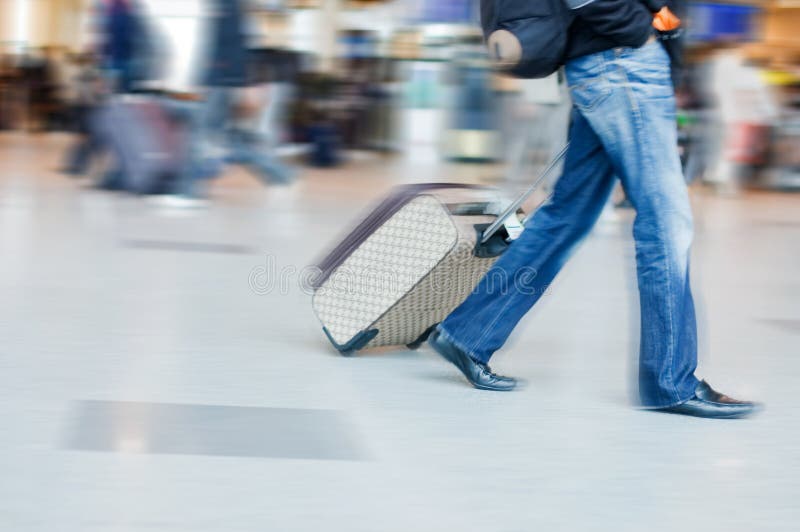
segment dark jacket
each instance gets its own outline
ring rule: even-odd
[[[564,0],[575,16],[569,30],[569,40],[566,59],[569,59],[618,47],[638,47],[644,44],[654,32],[652,15],[667,5],[679,16],[683,13],[683,0]]]
[[[103,40],[99,51],[104,67],[116,70],[118,75],[117,89],[124,93],[134,89],[134,83],[157,78],[159,73],[160,56],[157,50],[156,36],[138,0],[104,0],[101,4],[99,15],[103,32]]]
[[[242,6],[239,0],[214,0],[212,3],[214,10],[211,24],[209,64],[205,82],[210,87],[237,87],[247,85],[247,65],[248,55],[246,37],[243,30],[244,20]]]

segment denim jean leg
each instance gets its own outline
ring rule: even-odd
[[[610,163],[597,136],[582,115],[577,111],[573,113],[570,129],[570,144],[565,163],[563,175],[557,183],[551,200],[531,217],[523,233],[480,281],[473,292],[438,328],[444,336],[477,360],[487,362],[495,351],[502,347],[518,322],[544,293],[577,243],[588,233],[602,211],[615,181]]]
[[[690,205],[678,155],[674,92],[670,76],[669,58],[660,43],[655,42],[637,49],[627,48],[613,50],[573,61],[567,65],[567,76],[573,89],[573,98],[600,137],[627,194],[636,210],[634,229],[641,314],[639,388],[642,404],[646,407],[663,407],[683,402],[693,395],[698,382],[694,375],[697,362],[696,322],[689,278],[689,255],[693,229]],[[599,60],[605,65],[602,83],[586,83],[584,75]]]

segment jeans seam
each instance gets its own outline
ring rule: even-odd
[[[667,370],[670,383],[676,398],[679,397],[673,373],[673,364],[675,356],[675,339],[673,335],[677,333],[675,329],[674,316],[674,311],[672,298],[669,298],[668,308],[669,324],[671,333],[669,336],[669,362]],[[671,277],[672,273],[671,263],[670,265],[668,260],[667,269],[667,290],[671,295],[672,283]]]
[[[500,318],[506,311],[510,305],[513,300],[513,294],[511,294],[498,312],[494,318],[484,329],[480,337],[476,340],[475,345],[477,346],[483,343],[483,342],[498,322]],[[484,357],[480,357],[482,361]]]
[[[642,120],[640,108],[633,95],[629,78],[623,66],[617,65],[618,68],[624,80],[624,84],[625,92],[628,98],[634,118],[636,122],[637,128],[640,128]]]

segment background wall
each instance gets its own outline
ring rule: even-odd
[[[88,8],[92,0],[0,0],[0,46],[5,50],[26,45],[36,47],[48,45],[78,49],[87,43],[89,25],[87,23],[89,17]]]

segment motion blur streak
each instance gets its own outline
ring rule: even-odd
[[[683,50],[683,62],[673,64],[678,108],[665,110],[663,123],[677,128],[681,167],[688,186],[695,230],[690,263],[698,324],[699,374],[725,393],[765,403],[761,416],[727,423],[636,409],[636,374],[640,324],[632,229],[636,213],[618,184],[589,236],[537,304],[490,363],[498,371],[525,384],[507,395],[476,390],[428,347],[370,349],[342,358],[324,333],[311,304],[319,262],[399,185],[442,182],[493,186],[491,200],[463,206],[462,218],[492,216],[527,187],[566,143],[573,105],[563,74],[535,80],[514,79],[491,67],[478,22],[479,1],[462,0],[0,0],[0,420],[0,530],[12,532],[424,532],[635,531],[787,532],[800,530],[800,416],[796,409],[800,312],[800,0],[671,2],[683,24],[669,35]],[[391,295],[408,284],[413,257],[387,257],[385,270],[342,281]],[[523,207],[528,214],[550,195],[561,173],[558,169]],[[340,313],[375,311],[372,301]],[[532,268],[532,283],[546,277]]]

